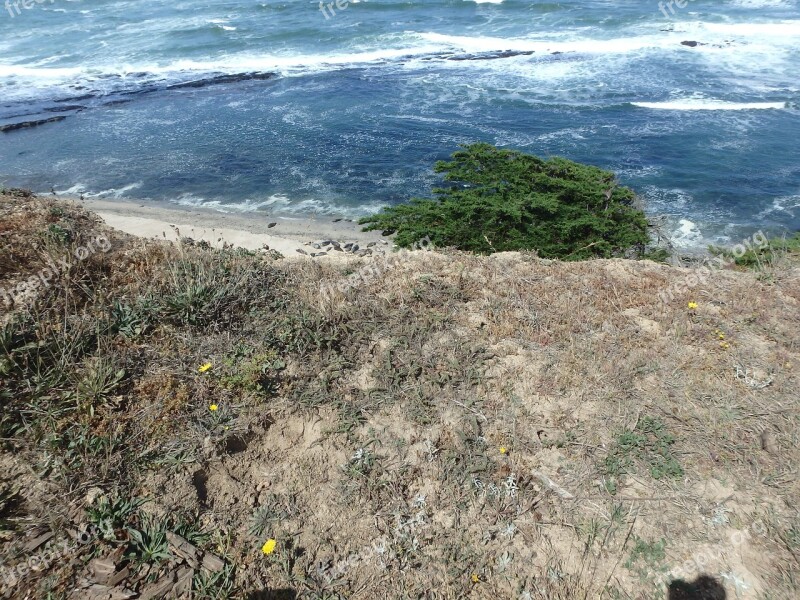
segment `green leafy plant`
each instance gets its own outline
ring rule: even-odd
[[[45,238],[50,241],[54,241],[58,244],[65,245],[73,241],[73,236],[72,232],[58,224],[51,224],[45,232]]]
[[[277,375],[280,370],[284,368],[285,364],[274,350],[267,350],[237,361],[235,357],[225,359],[226,372],[220,378],[220,382],[226,389],[243,391],[267,396],[275,392],[278,384]]]
[[[633,538],[635,542],[628,559],[623,566],[639,575],[643,579],[652,578],[652,574],[662,572],[666,569],[663,565],[666,558],[666,550],[667,542],[663,538],[657,541],[648,542],[634,535]]]
[[[171,558],[164,524],[154,517],[143,514],[138,529],[128,525],[127,530],[131,543],[130,550],[130,557],[136,559],[141,563],[162,562]]]
[[[147,500],[139,498],[110,497],[103,495],[95,503],[87,508],[87,517],[89,522],[96,527],[104,538],[108,540],[115,540],[114,530],[124,528],[130,519]]]
[[[99,404],[107,401],[118,388],[124,379],[126,374],[125,369],[117,369],[110,359],[101,359],[91,364],[77,385],[77,391],[76,398],[79,409],[94,416],[95,407]]]
[[[769,238],[763,246],[747,248],[741,255],[737,256],[731,248],[709,246],[709,251],[716,256],[721,256],[732,261],[738,266],[754,269],[760,269],[766,266],[773,265],[775,261],[788,255],[795,256],[800,256],[800,231],[790,238],[786,236]]]
[[[110,322],[112,331],[120,334],[129,339],[133,339],[145,333],[151,324],[150,317],[155,308],[151,302],[147,300],[141,300],[133,304],[129,304],[118,301],[114,301],[111,310],[111,317]]]
[[[684,472],[682,467],[673,454],[671,449],[676,439],[667,431],[663,421],[647,416],[642,418],[633,430],[625,430],[618,435],[616,444],[611,450],[605,460],[604,466],[605,474],[612,478],[606,486],[610,493],[616,493],[616,479],[631,470],[637,460],[648,464],[651,476],[655,479],[660,479],[664,477],[681,477]]]
[[[216,572],[212,572],[201,570],[195,573],[193,580],[193,596],[199,600],[225,600],[235,597],[235,585],[234,580],[235,571],[233,565],[227,565],[220,571]]]
[[[256,303],[265,295],[263,273],[257,271],[258,265],[254,260],[229,251],[212,251],[190,255],[170,266],[167,284],[161,291],[161,311],[166,320],[178,325],[203,326],[230,321]]]
[[[383,230],[385,234],[396,233],[395,242],[402,247],[410,247],[427,236],[435,247],[449,247],[486,254],[501,251],[536,250],[541,257],[580,260],[595,257],[642,256],[649,241],[648,222],[638,206],[634,192],[618,183],[613,173],[558,157],[546,160],[514,150],[499,149],[484,142],[465,146],[454,154],[451,162],[439,161],[434,170],[443,174],[447,187],[434,188],[435,199],[416,198],[405,204],[384,208],[382,212],[359,220],[366,230]]]

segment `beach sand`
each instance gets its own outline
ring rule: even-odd
[[[96,213],[111,227],[139,237],[177,240],[182,237],[189,237],[197,241],[203,240],[216,247],[220,247],[225,243],[252,250],[262,249],[266,246],[281,253],[286,257],[301,257],[325,251],[309,245],[319,241],[334,240],[342,244],[354,242],[363,250],[372,242],[372,252],[383,252],[392,248],[392,242],[378,232],[362,232],[359,225],[350,220],[327,216],[292,217],[267,215],[263,213],[226,213],[210,209],[177,206],[164,203],[125,199],[104,200],[68,198],[78,204]],[[345,252],[329,251],[327,258],[336,258],[350,255]],[[299,250],[309,253],[304,256]]]

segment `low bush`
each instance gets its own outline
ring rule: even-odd
[[[543,159],[517,151],[497,148],[485,143],[476,143],[455,152],[450,162],[438,161],[434,171],[443,174],[447,187],[434,188],[435,199],[416,198],[405,204],[384,208],[382,212],[359,220],[366,230],[383,230],[386,235],[396,233],[395,242],[402,247],[409,247],[427,236],[435,246],[448,247],[485,254],[502,251],[536,250],[540,257],[570,260],[617,256],[642,257],[649,239],[647,218],[638,207],[634,192],[618,183],[613,173],[562,158]]]

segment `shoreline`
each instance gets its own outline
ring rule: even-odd
[[[106,198],[81,198],[73,195],[36,193],[39,198],[69,202],[95,213],[110,227],[137,237],[175,241],[188,237],[196,241],[204,241],[216,248],[221,248],[225,243],[250,250],[276,250],[286,258],[299,257],[324,259],[388,255],[398,248],[391,239],[377,231],[363,232],[354,219],[344,216],[310,214],[301,216],[261,212],[222,212],[209,207],[186,206],[163,201],[135,199],[126,197],[110,200]],[[672,245],[670,264],[681,266],[705,262],[715,257],[706,243],[693,246]],[[323,245],[325,241],[337,242],[342,252],[333,251],[333,244]],[[762,229],[740,241],[764,234]],[[357,247],[356,253],[343,247],[351,244]],[[733,247],[743,245],[732,242],[721,247]]]
[[[268,249],[278,251],[287,258],[304,256],[311,259],[311,253],[318,254],[317,258],[353,256],[345,252],[330,252],[326,255],[319,256],[326,248],[315,248],[312,244],[327,241],[337,242],[342,246],[348,243],[358,244],[358,251],[367,254],[387,251],[393,247],[392,242],[378,232],[362,232],[360,226],[351,219],[329,217],[293,217],[259,214],[257,219],[254,213],[225,213],[206,208],[179,206],[161,202],[146,201],[124,198],[112,200],[43,195],[42,197],[72,202],[99,215],[108,226],[138,237],[164,239],[175,241],[187,236],[197,241],[204,241],[215,247],[221,247],[226,243],[251,250]]]

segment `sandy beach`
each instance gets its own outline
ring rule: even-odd
[[[226,243],[253,250],[267,248],[281,252],[286,258],[318,255],[314,258],[330,258],[350,255],[346,252],[329,251],[326,255],[318,256],[325,248],[314,248],[314,243],[330,240],[339,242],[342,247],[351,242],[360,249],[379,253],[392,247],[391,241],[377,232],[362,232],[360,226],[352,220],[330,216],[289,217],[268,215],[263,213],[226,213],[214,210],[127,199],[89,199],[67,198],[96,213],[111,227],[140,237],[176,240],[182,237],[189,237],[197,241],[205,241],[218,248]]]

